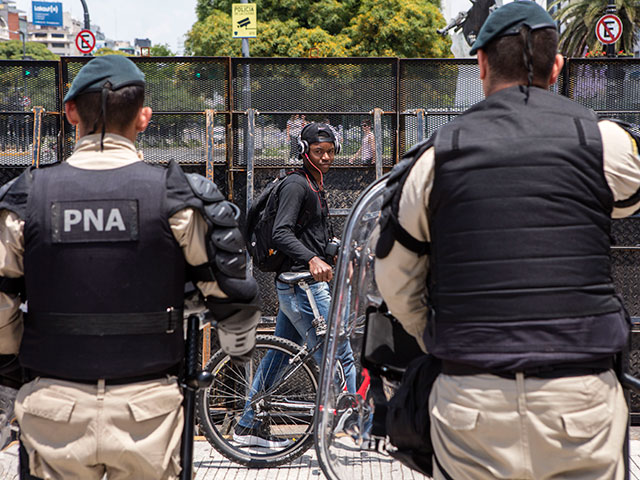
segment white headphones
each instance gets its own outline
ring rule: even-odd
[[[330,141],[334,142],[335,153],[339,154],[341,150],[341,145],[337,138],[336,134],[330,126],[325,124],[314,123],[307,124],[302,130],[298,138],[298,155],[303,156],[309,153],[310,143],[314,143]],[[307,130],[312,127],[315,127],[316,131],[312,138],[308,141],[303,139],[303,136]],[[327,135],[319,136],[320,131]],[[328,141],[326,137],[330,137]]]

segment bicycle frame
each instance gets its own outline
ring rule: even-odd
[[[308,336],[300,352],[294,357],[289,360],[289,366],[279,380],[269,387],[267,390],[256,393],[249,404],[253,408],[255,407],[257,416],[260,416],[260,410],[257,406],[271,395],[278,387],[280,383],[284,383],[301,369],[304,364],[308,362],[319,349],[324,346],[325,341],[324,338],[318,341],[315,346],[310,349],[307,348]],[[320,313],[318,307],[309,285],[303,278],[295,282],[305,293],[315,318],[311,326],[316,329],[316,336],[323,337],[326,333],[326,323],[324,318]],[[277,403],[268,403],[272,406],[285,407],[292,410],[296,410],[305,411],[310,410],[310,415],[313,415],[314,403],[309,410],[308,404],[275,402]],[[253,381],[253,375],[250,375],[249,384]],[[293,282],[286,281],[286,283],[293,285]],[[295,362],[297,363],[292,368],[291,365]]]
[[[285,370],[285,374],[276,382],[263,392],[258,392],[252,399],[250,403],[252,407],[271,395],[278,387],[282,383],[289,379],[298,371],[302,368],[302,367],[313,355],[323,345],[324,341],[320,341],[310,350],[306,349],[306,341],[302,349],[296,356],[289,360],[289,365],[300,358],[303,359],[293,367],[289,367]],[[253,380],[253,375],[251,375],[248,383],[251,384]],[[302,357],[299,356],[304,353]],[[288,406],[292,404],[286,404]],[[280,405],[285,405],[283,404],[277,404]]]

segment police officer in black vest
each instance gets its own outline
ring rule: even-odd
[[[593,112],[548,90],[560,73],[564,58],[556,54],[558,37],[555,23],[546,11],[531,1],[509,3],[491,14],[480,31],[471,53],[477,52],[480,75],[486,99],[438,130],[428,141],[412,150],[391,177],[377,245],[376,281],[390,309],[426,350],[442,360],[443,372],[436,378],[430,398],[431,438],[436,456],[435,479],[553,478],[624,479],[623,445],[628,414],[623,392],[612,368],[614,356],[626,346],[630,324],[612,283],[609,259],[611,218],[630,215],[639,208],[640,167],[636,139],[613,121],[599,121]]]
[[[175,479],[180,471],[180,441],[183,424],[182,395],[177,380],[184,354],[183,305],[188,270],[218,323],[222,347],[238,357],[252,350],[259,313],[254,301],[258,292],[254,279],[246,276],[244,242],[236,224],[237,208],[225,200],[214,184],[196,174],[185,174],[174,161],[165,168],[142,163],[133,142],[149,123],[152,111],[144,105],[144,75],[128,58],[116,55],[95,58],[80,70],[64,100],[67,120],[77,128],[79,140],[71,157],[64,163],[26,171],[0,191],[0,274],[4,277],[0,299],[0,354],[16,354],[30,381],[19,390],[15,409],[21,432],[21,443],[28,455],[30,474],[38,478],[73,479],[129,478],[134,479]],[[28,311],[23,315],[15,286],[23,276],[26,288]]]

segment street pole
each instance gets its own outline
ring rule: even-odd
[[[248,212],[251,207],[253,200],[254,182],[255,126],[255,111],[251,107],[250,66],[248,62],[243,65],[243,102],[242,107],[245,112],[244,122],[244,140],[243,138],[244,153],[247,169],[247,182],[246,211]],[[242,38],[242,55],[245,59],[250,57],[248,38]],[[252,275],[253,263],[247,255],[247,274]],[[248,0],[241,0],[241,3],[245,4],[249,3]]]
[[[23,53],[22,60],[25,60],[26,56],[26,35],[24,31],[20,30],[16,31],[11,31],[8,33],[18,34],[21,36],[23,47]]]
[[[242,53],[243,57],[250,57],[249,50],[249,39],[247,38],[243,38],[242,41]],[[246,4],[248,3],[248,0],[241,0],[241,3]]]
[[[26,57],[26,35],[24,31],[20,30],[19,29],[19,34],[20,34],[22,38],[23,48],[23,61]]]
[[[606,45],[606,57],[617,57],[616,48],[616,43]],[[607,14],[611,14],[616,15],[617,11],[615,3],[615,0],[608,0],[606,11]]]
[[[88,8],[85,0],[81,0],[84,12],[84,29],[89,30],[90,30],[90,18]]]

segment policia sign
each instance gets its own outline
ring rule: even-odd
[[[51,208],[52,243],[119,242],[134,241],[138,240],[138,200],[91,200],[89,201],[75,201],[53,202]]]
[[[232,38],[255,38],[257,35],[257,13],[256,4],[252,3],[234,3],[232,6],[232,29],[233,33]]]

